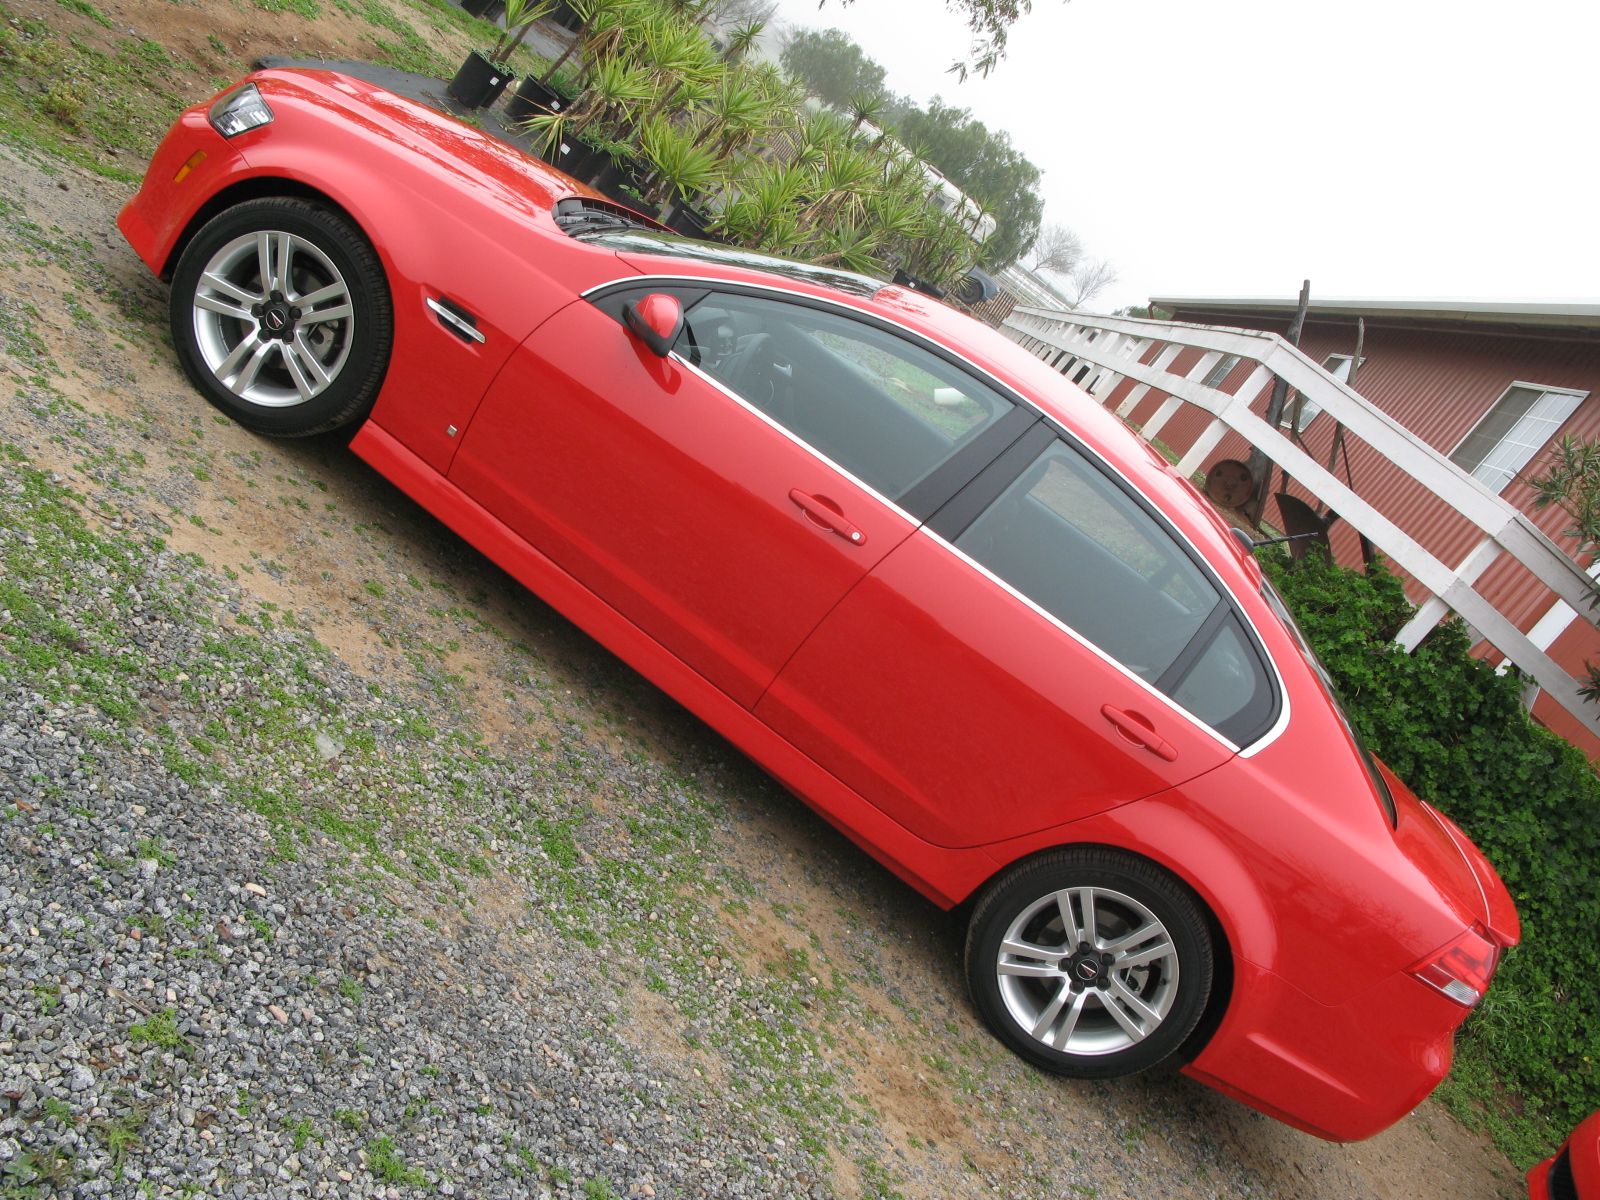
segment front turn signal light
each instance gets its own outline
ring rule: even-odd
[[[1475,927],[1464,931],[1461,935],[1410,968],[1409,973],[1464,1007],[1474,1007],[1486,993],[1500,956],[1500,948]]]

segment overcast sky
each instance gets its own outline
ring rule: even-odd
[[[1043,0],[1011,30],[1009,55],[989,78],[960,84],[944,70],[970,45],[967,29],[935,0],[826,0],[780,0],[780,18],[796,25],[842,28],[888,71],[888,86],[923,103],[936,93],[1002,129],[1044,173],[1045,220],[1076,229],[1092,254],[1112,260],[1121,278],[1093,307],[1108,309],[1158,296],[1291,296],[1310,278],[1313,297],[1600,301],[1600,100],[1596,87],[1600,5],[1596,0],[1456,0],[1348,0],[1336,5],[1277,0]]]

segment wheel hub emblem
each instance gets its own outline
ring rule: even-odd
[[[280,308],[274,307],[267,311],[264,318],[264,322],[268,330],[275,333],[283,330],[288,322],[287,313]]]
[[[1084,982],[1093,982],[1099,974],[1099,965],[1092,959],[1084,958],[1077,962],[1075,969],[1078,978]]]

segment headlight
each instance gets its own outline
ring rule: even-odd
[[[235,89],[219,98],[209,110],[208,119],[213,128],[225,138],[231,138],[249,130],[272,122],[275,117],[254,83],[250,83]]]

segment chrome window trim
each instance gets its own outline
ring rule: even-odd
[[[958,548],[881,493],[674,351],[670,357],[888,508],[1010,594],[1116,670],[1239,757],[1251,758],[1275,742],[1288,727],[1291,704],[1285,680],[1260,631],[1235,592],[1217,577],[1206,556],[1188,536],[1162,519],[1158,526],[1187,548],[1209,580],[1229,599],[1266,662],[1280,699],[1278,720],[1258,738],[1243,748],[1157,689]],[[1094,448],[1062,427],[1060,420],[956,350],[931,341],[926,335],[887,316],[864,311],[852,304],[789,287],[695,275],[650,274],[621,277],[590,288],[579,294],[585,301],[597,293],[618,288],[648,287],[652,284],[690,285],[711,290],[746,289],[822,306],[854,319],[875,322],[897,329],[924,349],[931,345],[962,364],[1003,397],[1030,410],[1136,496],[1144,497],[1144,492]]]

